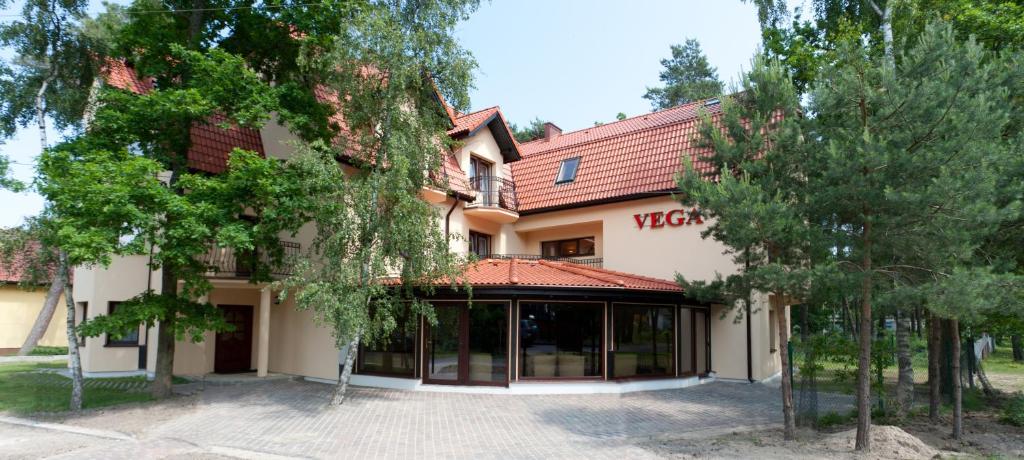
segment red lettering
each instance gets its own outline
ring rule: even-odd
[[[644,226],[648,217],[648,214],[635,214],[634,218],[639,228],[642,229]]]
[[[668,212],[665,216],[666,223],[670,226],[674,227],[679,226],[684,224],[686,219],[684,211],[680,209],[676,209]],[[678,215],[678,219],[673,219],[673,215]]]
[[[651,228],[659,228],[664,226],[665,222],[663,221],[664,213],[662,212],[655,212],[651,214]]]
[[[696,208],[692,208],[689,212],[689,218],[686,223],[688,225],[695,223],[696,224],[703,224],[702,217],[700,211]]]

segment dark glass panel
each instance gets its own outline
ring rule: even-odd
[[[670,375],[674,373],[673,359],[674,321],[674,308],[666,306],[628,305],[616,304],[613,308],[614,313],[613,322],[615,346],[613,371],[615,377]]]
[[[469,380],[475,382],[506,382],[508,367],[508,318],[507,303],[492,304],[473,303],[468,312],[469,320]]]
[[[519,329],[519,360],[520,372],[523,377],[548,378],[601,377],[602,306],[597,304],[546,302],[522,302],[520,306]]]
[[[439,307],[435,308],[437,319],[437,324],[431,327],[426,348],[427,362],[427,378],[433,380],[459,380],[459,364],[460,308],[454,307]]]
[[[595,242],[593,236],[588,238],[583,238],[579,240],[579,255],[595,255]]]
[[[696,366],[698,374],[705,374],[709,371],[707,365],[708,359],[707,332],[707,314],[703,311],[695,310],[694,315],[696,349]]]
[[[414,370],[416,331],[415,321],[405,321],[397,327],[392,332],[388,340],[381,343],[368,344],[361,349],[359,372],[363,372],[393,374],[403,376],[414,376]]]
[[[684,308],[680,310],[679,346],[680,366],[679,373],[683,375],[693,374],[695,371],[694,365],[693,348],[694,333],[693,328],[693,313],[691,309]]]

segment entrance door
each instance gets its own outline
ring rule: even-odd
[[[219,373],[232,373],[247,372],[251,370],[253,315],[254,307],[245,305],[220,305],[226,322],[234,326],[234,330],[230,332],[220,332],[216,334],[215,345],[215,359],[214,372]]]
[[[424,381],[428,383],[472,385],[487,385],[506,386],[508,381],[508,302],[474,302],[472,308],[468,308],[465,303],[435,304],[437,324],[426,328],[426,346],[424,356]]]

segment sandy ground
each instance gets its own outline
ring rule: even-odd
[[[735,433],[711,439],[689,439],[652,443],[647,447],[663,457],[677,459],[745,459],[772,460],[797,459],[859,459],[863,460],[884,459],[930,459],[939,454],[937,450],[897,427],[877,426],[872,431],[872,452],[866,455],[853,453],[855,430],[849,430],[832,434],[823,434],[808,430],[799,431],[797,439],[791,442],[782,441],[782,429],[775,429],[744,433]]]

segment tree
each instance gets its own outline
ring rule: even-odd
[[[510,123],[510,128],[516,140],[521,143],[529,142],[538,139],[543,138],[545,134],[544,121],[537,117],[525,126],[521,128],[514,123]]]
[[[860,362],[858,368],[858,449],[870,448],[870,371],[872,312],[884,295],[894,289],[912,287],[915,279],[956,277],[949,267],[964,264],[974,256],[979,238],[989,233],[1000,217],[993,204],[998,170],[992,166],[1006,160],[1008,148],[1002,135],[1010,110],[1006,83],[1008,66],[973,42],[959,43],[948,25],[937,23],[929,25],[919,39],[907,40],[896,56],[895,65],[856,41],[842,46],[835,63],[822,68],[811,92],[808,113],[815,113],[815,128],[810,135],[822,143],[806,161],[810,206],[817,209],[814,221],[827,222],[836,229],[837,247],[846,248],[836,266],[860,282]]]
[[[723,98],[721,115],[713,117],[705,113],[700,130],[702,143],[711,149],[711,155],[700,158],[678,180],[684,206],[700,206],[709,223],[701,237],[712,237],[730,249],[741,272],[709,284],[678,279],[688,291],[715,291],[716,300],[750,302],[752,292],[769,293],[771,306],[778,321],[779,342],[784,347],[789,341],[786,307],[790,298],[804,297],[808,271],[805,267],[816,242],[823,241],[805,217],[803,182],[796,173],[802,154],[800,108],[795,89],[782,67],[763,58],[756,58],[752,69],[743,79],[741,92],[737,96]],[[795,439],[795,420],[789,358],[785,351],[779,353],[782,365],[781,391],[784,419],[785,440]]]
[[[58,129],[78,129],[88,96],[90,84],[96,72],[95,56],[90,53],[90,40],[80,32],[86,2],[79,0],[34,0],[26,2],[22,9],[21,19],[0,25],[0,45],[11,48],[16,55],[12,63],[0,63],[0,87],[4,88],[5,99],[0,105],[0,136],[9,137],[19,128],[35,122],[39,130],[40,144],[44,149],[48,146],[47,119],[53,119]],[[59,248],[41,248],[36,254],[53,251],[47,259],[56,265],[50,272],[50,287],[36,320],[18,353],[25,356],[33,350],[51,322],[67,278],[61,275]],[[5,177],[6,161],[0,160],[0,180]],[[45,225],[34,225],[34,229],[44,229]],[[6,5],[7,1],[0,1],[0,6]]]
[[[287,172],[273,159],[263,159],[253,152],[235,151],[225,174],[206,176],[185,171],[191,126],[209,121],[215,114],[228,123],[254,127],[265,121],[275,102],[273,90],[240,59],[219,50],[199,52],[172,45],[154,89],[141,95],[109,86],[100,93],[94,120],[86,133],[45,152],[40,163],[40,190],[52,203],[57,239],[74,265],[107,265],[114,255],[146,253],[153,246],[152,268],[161,270],[160,292],[146,291],[122,306],[116,314],[97,317],[79,327],[85,335],[94,336],[104,332],[117,336],[141,324],[158,327],[156,377],[152,385],[155,397],[169,396],[175,341],[187,335],[198,340],[206,330],[223,330],[227,326],[213,305],[194,301],[212,288],[205,276],[209,268],[197,258],[214,243],[241,251],[258,248],[270,258],[252,273],[253,282],[269,281],[269,265],[282,262],[277,233],[301,226],[301,217],[281,211],[288,199]],[[252,222],[243,215],[248,207],[260,210],[262,219]]]
[[[432,80],[457,106],[464,102],[473,63],[452,34],[454,26],[476,7],[476,1],[411,2],[399,1],[373,4],[369,10],[348,23],[354,33],[341,35],[313,66],[324,71],[324,83],[335,94],[346,95],[338,108],[346,121],[349,132],[333,144],[317,142],[305,147],[293,161],[302,173],[303,196],[311,197],[310,212],[318,232],[308,261],[300,265],[298,273],[282,285],[295,294],[298,308],[312,310],[318,323],[329,327],[338,347],[348,351],[332,401],[335,406],[343,403],[359,344],[386,341],[402,318],[425,316],[431,323],[436,321],[431,304],[414,298],[413,292],[428,290],[437,279],[456,283],[465,261],[450,250],[447,236],[440,231],[438,210],[418,197],[419,191],[439,165],[442,149],[452,148],[445,131],[450,127],[437,103]],[[335,159],[345,158],[355,170],[346,175]]]
[[[664,87],[648,88],[643,98],[650,100],[655,110],[665,109],[693,101],[717,96],[722,93],[723,85],[718,76],[715,68],[711,66],[702,51],[699,42],[695,39],[687,39],[683,45],[671,45],[672,58],[660,61],[664,69],[658,76]]]

